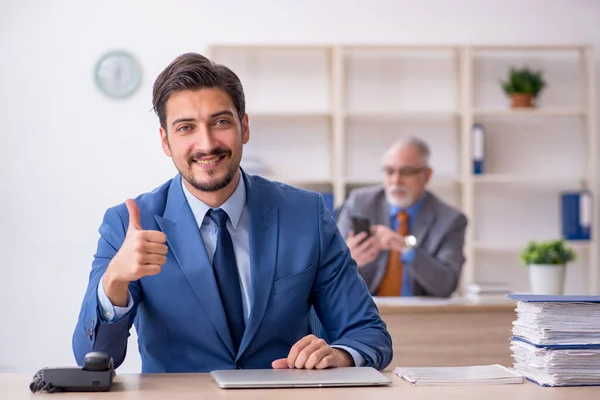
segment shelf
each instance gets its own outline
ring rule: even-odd
[[[520,45],[506,44],[499,44],[481,45],[477,44],[468,46],[473,50],[478,51],[484,50],[497,51],[542,51],[578,51],[582,50],[586,48],[586,46],[580,45],[560,45],[538,44],[525,45],[519,44]]]
[[[528,241],[524,241],[520,243],[506,243],[484,242],[474,242],[474,246],[475,250],[483,252],[506,253],[519,253],[523,248],[527,246]],[[567,244],[577,251],[586,250],[590,249],[590,243],[585,241],[567,241]]]
[[[432,119],[436,120],[445,119],[452,119],[458,117],[459,115],[458,111],[446,110],[350,110],[344,112],[344,116],[348,119],[373,120],[373,119],[398,120],[423,120]]]
[[[433,177],[432,178],[429,184],[432,187],[450,187],[461,183],[461,179],[457,177]],[[352,186],[369,186],[382,184],[382,178],[376,179],[347,178],[346,177],[345,185]]]
[[[344,112],[345,118],[356,119],[375,119],[379,118],[390,119],[442,119],[455,118],[460,116],[460,112],[453,110],[349,110]],[[472,110],[475,117],[581,117],[586,115],[585,109],[574,108],[548,107],[546,108],[521,109],[499,108],[478,108]]]
[[[506,174],[484,174],[482,175],[474,175],[473,178],[474,183],[487,184],[522,184],[558,187],[563,186],[567,186],[571,187],[575,184],[579,185],[583,184],[587,181],[585,178],[576,176],[570,177],[566,176],[562,177],[543,175]]]
[[[426,51],[437,50],[459,50],[465,47],[475,50],[514,51],[567,51],[582,50],[587,47],[584,45],[578,45],[560,44],[556,45],[539,43],[540,44],[473,44],[465,46],[460,44],[450,45],[423,43],[412,43],[408,44],[388,42],[390,43],[376,43],[370,44],[352,43],[340,46],[345,50],[349,51],[358,50],[410,50],[422,50]],[[210,45],[216,50],[287,50],[330,50],[332,46],[323,44],[295,43],[277,44],[269,42],[261,43],[245,43],[215,43]]]
[[[379,44],[370,44],[364,45],[358,44],[344,45],[343,49],[348,53],[356,51],[366,51],[371,52],[384,50],[385,51],[391,50],[396,51],[455,51],[460,50],[460,46],[448,45],[414,44],[404,44],[390,43],[388,44],[383,43]]]
[[[332,114],[328,111],[308,110],[302,111],[304,110],[281,110],[277,111],[273,110],[257,110],[255,111],[246,111],[250,119],[255,118],[329,118]]]
[[[286,179],[285,177],[275,176],[269,176],[261,175],[267,179],[273,181],[282,183],[293,186],[322,186],[326,185],[333,186],[333,180],[329,179],[312,179],[292,178]]]
[[[586,114],[585,110],[578,108],[550,107],[542,107],[540,108],[533,108],[529,109],[525,108],[521,109],[499,108],[476,108],[472,111],[475,117],[525,117],[523,116],[532,117],[580,117]]]
[[[368,186],[382,186],[384,179],[380,163],[381,157],[394,141],[412,136],[424,139],[430,147],[435,170],[427,189],[463,212],[473,228],[465,232],[465,263],[461,276],[461,290],[476,279],[502,279],[514,284],[523,278],[524,271],[506,270],[506,261],[516,269],[518,255],[527,242],[514,221],[535,227],[531,237],[543,238],[557,236],[560,223],[560,193],[585,189],[598,196],[598,172],[589,166],[598,164],[598,134],[595,56],[593,46],[555,44],[549,45],[476,44],[472,45],[405,45],[398,43],[361,44],[233,44],[212,46],[217,61],[231,67],[240,77],[245,86],[253,138],[245,148],[247,165],[261,168],[260,160],[269,160],[262,173],[270,179],[317,192],[332,193],[335,206],[341,206],[352,190]],[[510,66],[524,65],[543,70],[550,83],[537,107],[513,109],[499,82],[505,79]],[[600,293],[600,250],[595,239],[590,242],[568,243],[589,260],[590,268],[571,279],[569,285],[583,292]],[[485,124],[486,173],[478,176],[472,173],[473,123]],[[591,202],[591,215],[598,215],[598,202]],[[594,217],[592,230],[600,228],[600,219]],[[498,229],[506,229],[506,236],[498,235]]]
[[[226,43],[216,44],[217,43],[211,45],[214,52],[221,51],[298,51],[307,51],[319,50],[328,51],[332,48],[330,45],[306,44],[289,44],[257,43],[253,44],[247,43]]]

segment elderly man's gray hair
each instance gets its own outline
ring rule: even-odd
[[[429,161],[430,153],[429,147],[426,142],[416,137],[411,136],[409,137],[400,139],[393,143],[390,147],[387,153],[391,152],[396,151],[401,148],[410,147],[415,148],[419,152],[422,157],[423,163],[424,165],[428,165]]]

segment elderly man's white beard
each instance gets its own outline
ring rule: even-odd
[[[412,205],[414,199],[410,194],[404,187],[400,186],[391,186],[386,189],[386,198],[389,203],[398,207],[402,208],[406,208]],[[401,200],[393,195],[398,193],[402,193],[405,197]]]

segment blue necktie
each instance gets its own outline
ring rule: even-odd
[[[207,215],[218,225],[217,242],[213,262],[213,267],[222,303],[224,307],[230,333],[233,343],[235,351],[237,354],[245,329],[245,324],[238,269],[236,264],[233,243],[229,232],[226,226],[228,215],[223,209],[210,209]]]

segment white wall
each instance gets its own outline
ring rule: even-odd
[[[6,0],[0,2],[0,125],[2,142],[0,224],[0,301],[3,313],[0,323],[0,370],[32,373],[45,366],[72,365],[71,339],[96,244],[98,226],[106,208],[158,185],[173,175],[174,169],[160,150],[157,119],[151,112],[151,86],[155,77],[177,54],[189,51],[203,52],[209,43],[248,42],[379,43],[585,43],[600,44],[600,3],[590,0],[508,0],[498,1],[436,0],[374,0],[351,6],[348,1],[229,1],[105,1],[101,2]],[[140,58],[145,74],[142,89],[126,101],[109,101],[94,88],[93,67],[99,56],[111,48],[127,48]],[[134,344],[121,371],[140,371],[139,357]]]

